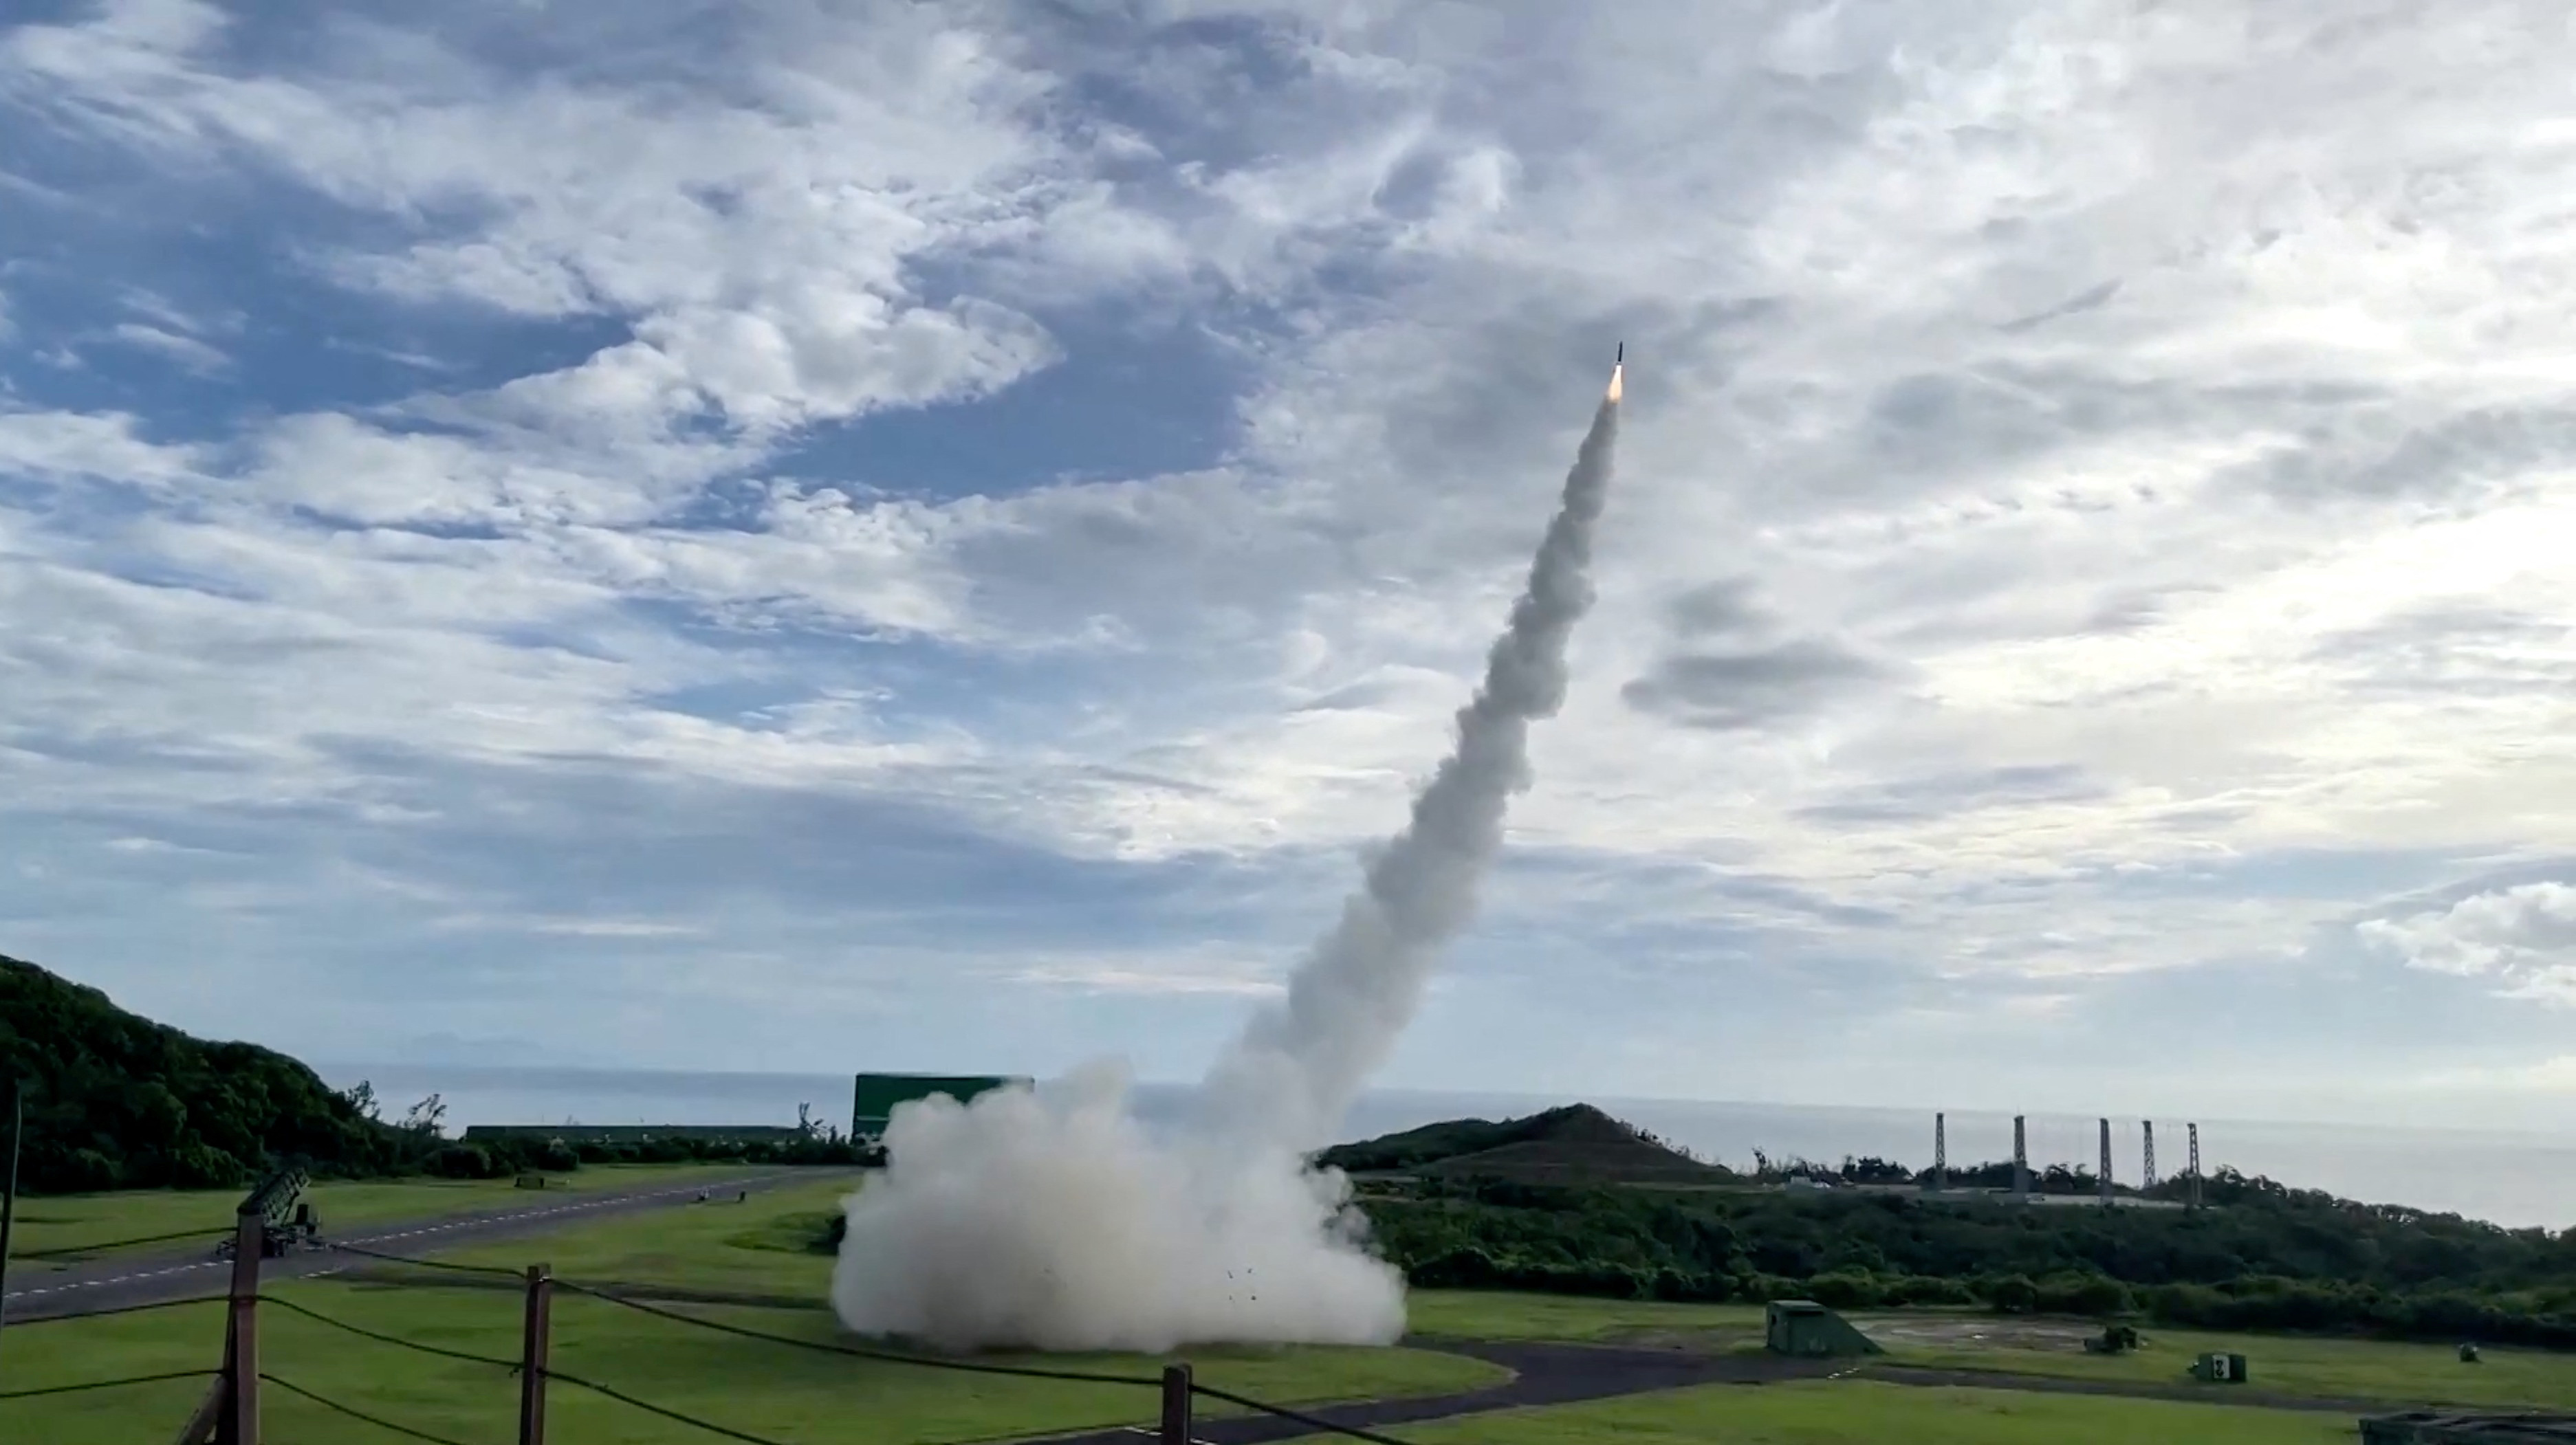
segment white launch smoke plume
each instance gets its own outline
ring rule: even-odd
[[[1555,714],[1566,691],[1566,641],[1593,599],[1588,575],[1592,536],[1610,481],[1618,413],[1617,373],[1583,442],[1508,628],[1491,649],[1483,685],[1458,716],[1458,744],[1413,804],[1410,822],[1371,862],[1363,889],[1348,901],[1336,926],[1291,977],[1285,1002],[1262,1009],[1209,1077],[1207,1103],[1229,1133],[1260,1135],[1301,1150],[1324,1144],[1367,1077],[1380,1066],[1413,1016],[1441,949],[1472,917],[1480,879],[1500,845],[1508,797],[1528,786],[1527,736],[1532,721]]]
[[[1198,1116],[1176,1138],[1150,1138],[1127,1112],[1124,1069],[1097,1065],[1040,1090],[998,1090],[963,1106],[942,1098],[898,1107],[885,1138],[891,1166],[847,1202],[848,1230],[832,1283],[835,1308],[850,1329],[956,1347],[1162,1350],[1197,1341],[1386,1343],[1402,1332],[1401,1275],[1366,1252],[1364,1225],[1341,1174],[1305,1166],[1414,1015],[1441,948],[1473,917],[1478,881],[1500,846],[1508,798],[1528,785],[1527,729],[1563,702],[1567,638],[1590,603],[1590,542],[1610,481],[1622,378],[1615,368],[1505,633],[1492,648],[1483,684],[1458,717],[1458,745],[1414,803],[1409,825],[1377,853],[1336,925],[1292,974],[1285,1000],[1258,1013],[1208,1076]]]

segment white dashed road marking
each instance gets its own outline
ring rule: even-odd
[[[359,1237],[345,1242],[361,1246],[378,1245],[461,1229],[520,1222],[623,1205],[631,1205],[718,1188],[746,1189],[792,1176],[778,1175],[731,1181],[721,1186],[693,1185],[538,1209],[472,1216],[391,1233]],[[4,1299],[11,1301],[130,1284],[145,1280],[229,1267],[221,1260],[207,1260],[94,1279],[41,1287],[9,1290]],[[305,1275],[312,1278],[340,1272],[341,1266]]]

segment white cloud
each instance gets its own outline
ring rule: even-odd
[[[2433,1070],[2419,1080],[2423,1087],[2440,1090],[2489,1090],[2547,1095],[2576,1095],[2576,1054],[2562,1054],[2523,1064],[2484,1065]]]
[[[421,301],[456,295],[524,314],[600,313],[632,319],[637,340],[597,357],[547,400],[558,407],[631,404],[640,373],[667,375],[648,387],[666,413],[711,403],[736,425],[758,429],[983,393],[1053,359],[1042,331],[1011,308],[978,298],[925,302],[903,273],[916,258],[1044,220],[1054,156],[1047,138],[1012,119],[1043,85],[933,6],[881,11],[832,32],[800,37],[796,23],[752,34],[735,99],[549,81],[507,87],[461,54],[349,24],[332,35],[344,74],[228,74],[217,49],[231,21],[207,5],[117,5],[89,24],[21,27],[7,42],[10,89],[67,122],[200,164],[242,156],[283,169],[331,198],[432,232],[398,251],[321,257],[325,272]],[[430,214],[475,214],[469,235],[439,235]]]
[[[511,69],[505,45],[342,22],[283,60],[232,44],[217,11],[161,2],[0,38],[0,90],[36,123],[170,177],[290,187],[361,221],[262,241],[366,301],[580,345],[502,360],[430,340],[421,395],[244,407],[214,424],[131,400],[0,411],[0,609],[47,623],[0,639],[0,768],[24,806],[186,809],[254,799],[420,812],[382,754],[557,776],[571,767],[914,802],[1051,857],[1134,869],[1334,854],[1397,820],[1516,584],[1611,344],[1629,342],[1633,399],[1594,616],[1514,838],[1614,879],[1565,904],[1602,938],[1656,923],[1731,961],[1779,944],[1839,967],[1868,958],[1934,991],[2037,978],[2016,1009],[2058,1018],[2133,972],[2278,956],[2322,927],[2504,858],[2576,854],[2576,591],[2560,561],[2576,543],[2576,308],[2550,188],[2576,139],[2557,117],[2569,36],[2510,9],[2425,9],[2349,26],[2317,6],[2244,17],[2205,7],[1338,7],[1330,17],[1200,5],[1191,30],[953,5],[744,14],[676,69],[649,14],[592,38],[581,73]],[[1196,465],[1058,482],[894,472],[851,419],[964,403],[1085,365],[1131,315],[1202,342],[1240,377]],[[2472,901],[2364,926],[2372,945],[2530,999],[2576,994],[2571,957],[2520,934],[2558,905]],[[1268,986],[1225,963],[1135,965],[1006,949],[1025,981],[1136,998]],[[1124,433],[1183,388],[1149,370],[1047,426]],[[129,307],[136,344],[252,351],[159,300]],[[553,19],[492,11],[476,20],[548,54]],[[2384,860],[2369,882],[2292,876],[2321,854]],[[1733,962],[1706,964],[1703,1008],[1732,1007]],[[661,918],[649,900],[611,896],[597,919]],[[1747,904],[1752,876],[1803,902]]]
[[[2356,926],[2362,941],[2419,969],[2465,978],[2489,980],[2501,995],[2576,1008],[2576,887],[2545,880],[2469,896],[2444,909],[2395,918],[2367,920]]]
[[[1046,988],[1092,994],[1185,997],[1201,996],[1271,998],[1285,994],[1284,985],[1272,967],[1210,956],[1201,951],[1184,950],[1163,958],[1049,958],[1021,968],[1009,976],[1013,982]]]
[[[115,325],[108,334],[112,340],[162,356],[197,374],[207,375],[222,371],[231,365],[231,358],[219,349],[197,338],[143,323],[127,322]]]
[[[203,447],[189,443],[157,443],[138,435],[137,418],[121,413],[32,412],[0,410],[0,470],[53,479],[91,479],[161,486],[192,476],[202,459]]]

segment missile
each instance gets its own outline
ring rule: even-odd
[[[1605,402],[1615,404],[1621,401],[1623,392],[1624,354],[1624,340],[1618,344],[1614,359],[1614,366],[1605,395]]]
[[[1614,356],[1614,367],[1624,365],[1624,341],[1620,341]]]

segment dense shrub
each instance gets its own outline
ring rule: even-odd
[[[491,1152],[479,1145],[453,1144],[439,1149],[427,1159],[427,1172],[439,1177],[455,1179],[484,1179],[496,1177],[507,1167],[497,1164]]]
[[[1381,1183],[1361,1198],[1379,1248],[1420,1287],[1532,1289],[1615,1297],[1745,1300],[1809,1297],[1839,1308],[1982,1305],[1996,1310],[2104,1317],[2138,1309],[2177,1324],[2576,1345],[2576,1253],[2565,1234],[2503,1229],[2450,1216],[2364,1206],[2225,1173],[2207,1182],[2224,1206],[2203,1211],[2028,1209],[1926,1200],[1915,1194],[1791,1194],[1767,1191],[1676,1192],[1431,1179],[1394,1193]]]
[[[21,1186],[34,1194],[127,1187],[228,1186],[283,1162],[296,1162],[320,1175],[365,1175],[399,1167],[412,1153],[400,1130],[370,1119],[298,1061],[255,1045],[204,1041],[124,1011],[98,990],[71,983],[31,964],[0,957],[0,1079],[19,1079],[25,1088]]]

